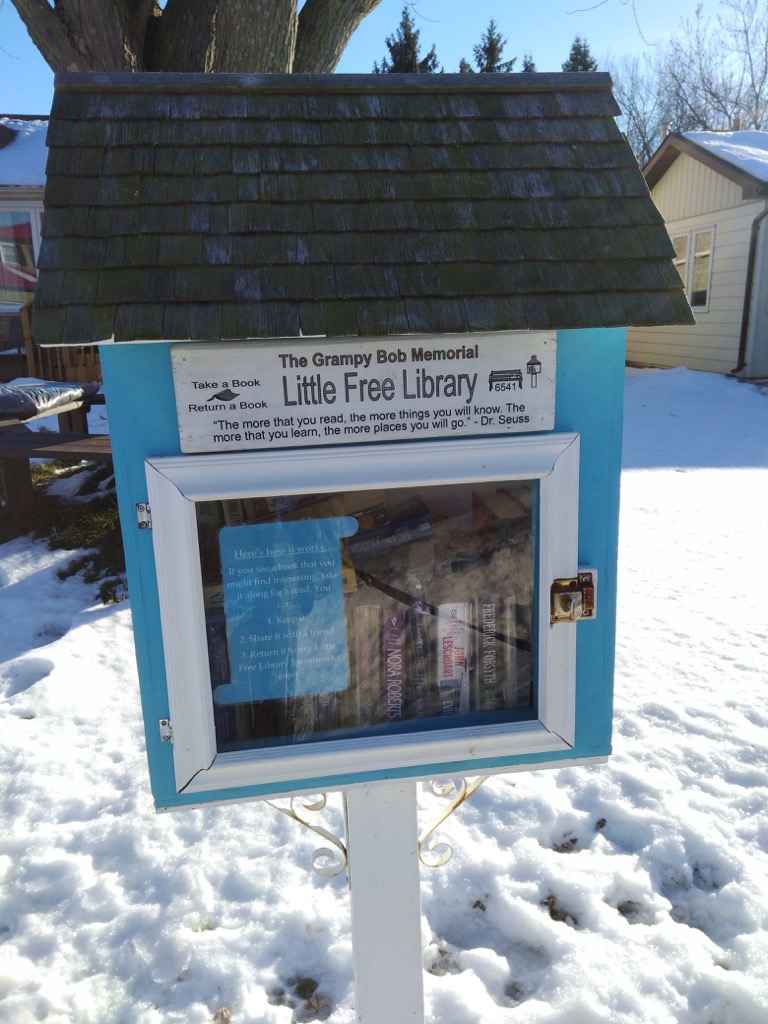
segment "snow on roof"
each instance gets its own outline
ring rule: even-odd
[[[45,174],[47,154],[46,140],[47,119],[18,117],[2,115],[0,119],[0,125],[14,134],[3,145],[3,138],[8,136],[8,132],[0,131],[0,187],[41,187],[45,185]]]
[[[683,137],[695,144],[707,149],[717,156],[761,181],[768,181],[768,132],[755,130],[743,130],[726,132],[700,131],[682,133]]]

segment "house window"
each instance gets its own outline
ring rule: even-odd
[[[17,208],[0,208],[0,311],[14,312],[32,298],[37,280],[36,261],[39,246],[41,209]]]
[[[711,285],[712,261],[714,238],[714,227],[676,235],[672,237],[675,253],[673,261],[682,279],[688,299],[693,310],[705,311],[708,309]]]

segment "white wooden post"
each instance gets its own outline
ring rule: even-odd
[[[411,781],[372,784],[351,789],[346,793],[347,843],[351,897],[351,922],[355,977],[356,1019],[361,1024],[424,1024],[423,987],[416,783]]]

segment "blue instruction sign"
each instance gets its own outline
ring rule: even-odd
[[[226,704],[309,696],[347,688],[349,677],[341,569],[340,540],[355,533],[358,524],[353,517],[334,517],[322,519],[226,527],[219,532],[227,635],[232,682],[215,688],[215,701]]]

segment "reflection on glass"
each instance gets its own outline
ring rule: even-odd
[[[266,497],[196,503],[217,746],[220,751],[305,741],[313,738],[414,731],[530,718],[534,711],[533,595],[535,482],[493,482],[392,490]]]
[[[675,252],[673,260],[674,265],[679,273],[684,285],[686,284],[687,272],[688,244],[688,234],[675,236],[672,240]]]
[[[22,211],[16,212],[0,211],[0,303],[22,304],[32,298],[36,282],[36,275],[33,246],[31,216],[29,212]]]
[[[695,240],[691,297],[691,306],[696,307],[706,306],[709,280],[712,238],[712,231],[702,231],[695,234]]]

